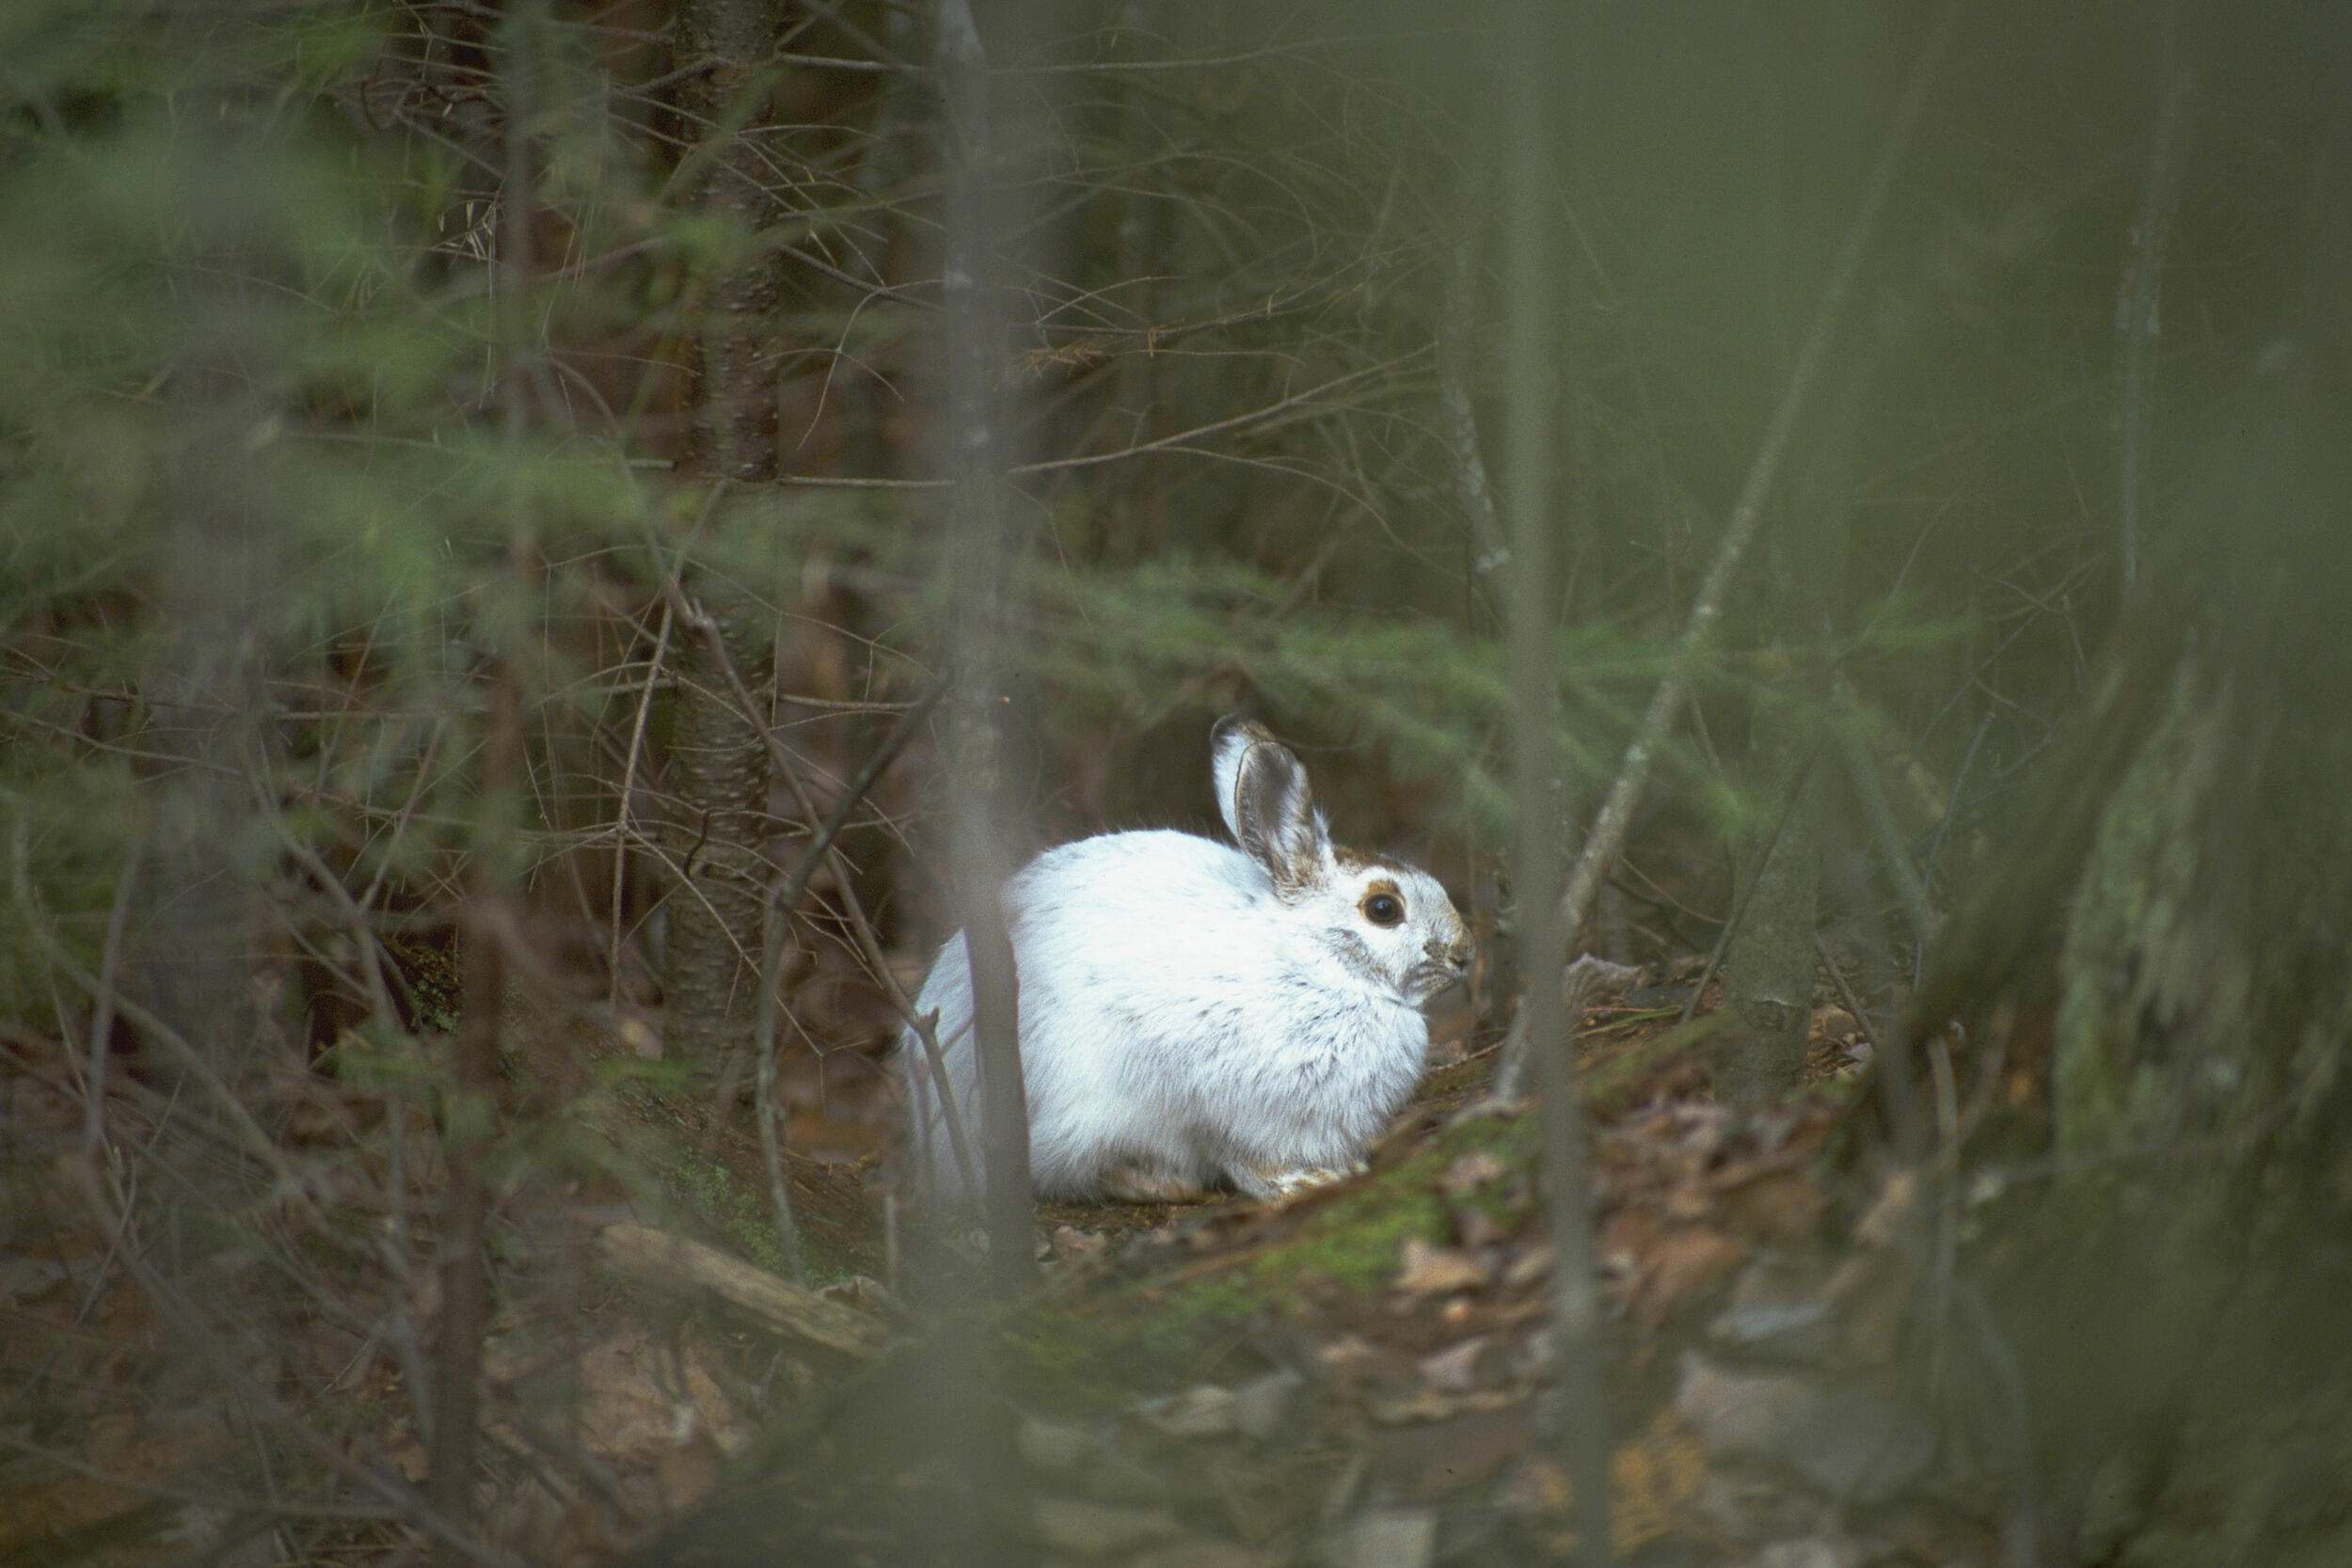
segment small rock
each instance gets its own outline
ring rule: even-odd
[[[1238,1430],[1251,1438],[1264,1440],[1279,1430],[1305,1379],[1288,1368],[1278,1368],[1238,1386],[1233,1392],[1233,1418]]]
[[[1709,1337],[1750,1353],[1766,1353],[1775,1359],[1812,1359],[1828,1347],[1831,1312],[1818,1287],[1805,1273],[1780,1259],[1766,1258],[1750,1265],[1736,1282],[1729,1304],[1708,1327]]]
[[[1695,1355],[1686,1355],[1674,1407],[1700,1434],[1711,1455],[1721,1459],[1764,1461],[1787,1466],[1832,1499],[1869,1504],[1887,1500],[1926,1471],[1934,1452],[1934,1435],[1913,1413],[1865,1388],[1779,1373],[1740,1374],[1712,1367]]]
[[[1047,1497],[1037,1500],[1032,1515],[1039,1540],[1050,1548],[1085,1556],[1105,1556],[1178,1533],[1174,1520],[1163,1511],[1115,1506],[1074,1499]]]
[[[1025,1417],[1020,1425],[1016,1438],[1018,1449],[1025,1462],[1037,1468],[1058,1471],[1073,1468],[1093,1449],[1094,1443],[1088,1433],[1078,1428]]]
[[[1323,1554],[1330,1568],[1426,1568],[1435,1560],[1438,1528],[1436,1513],[1426,1509],[1371,1509],[1326,1541]]]
[[[1137,1408],[1145,1421],[1167,1435],[1184,1438],[1202,1438],[1225,1435],[1236,1430],[1238,1419],[1234,1391],[1224,1386],[1203,1384],[1167,1398],[1147,1401]]]

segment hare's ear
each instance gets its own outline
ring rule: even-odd
[[[1294,753],[1259,724],[1232,716],[1218,721],[1212,735],[1213,772],[1223,819],[1237,845],[1264,867],[1279,892],[1295,895],[1324,881],[1330,854],[1327,828],[1314,802],[1306,769]]]

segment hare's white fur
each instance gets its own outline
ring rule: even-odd
[[[1214,775],[1223,814],[1240,847],[1172,831],[1119,832],[1078,841],[1043,853],[1008,881],[1004,897],[1019,977],[1019,1033],[1030,1122],[1032,1180],[1041,1196],[1073,1197],[1140,1186],[1195,1190],[1223,1180],[1263,1197],[1293,1185],[1301,1173],[1356,1162],[1414,1090],[1423,1069],[1429,1032],[1421,1006],[1461,973],[1470,952],[1462,923],[1439,885],[1420,870],[1334,849],[1296,758],[1262,730],[1229,721],[1217,727]],[[977,1091],[969,968],[961,933],[941,951],[918,999],[921,1010],[936,1010],[952,1101],[977,1150]],[[901,1046],[919,1151],[941,1195],[956,1199],[963,1187],[918,1042],[910,1033]]]

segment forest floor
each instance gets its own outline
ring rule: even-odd
[[[986,1327],[993,1355],[940,1348],[887,1290],[872,1157],[795,1165],[793,1186],[823,1291],[798,1291],[758,1249],[767,1186],[755,1136],[703,1128],[692,1176],[662,1183],[684,1204],[614,1200],[611,1184],[583,1183],[520,1229],[535,1238],[507,1267],[491,1348],[493,1539],[526,1562],[650,1562],[955,1560],[939,1521],[956,1517],[958,1401],[987,1399],[1007,1487],[981,1506],[1054,1565],[1375,1568],[1560,1559],[1586,1521],[1556,1453],[1549,1275],[1531,1117],[1483,1100],[1495,1045],[1459,1040],[1359,1178],[1273,1209],[1236,1199],[1187,1208],[1051,1205],[1040,1215],[1041,1288]],[[1798,1568],[1994,1562],[1998,1495],[1952,1474],[1950,1437],[1921,1416],[1907,1312],[1919,1289],[1909,1177],[1865,1169],[1851,1130],[1869,1046],[1851,1014],[1826,1001],[1815,1010],[1806,1085],[1788,1105],[1741,1115],[1712,1102],[1702,1063],[1708,1014],[1682,1022],[1687,969],[1586,1013],[1579,1049],[1592,1109],[1591,1177],[1604,1300],[1613,1536],[1624,1562]],[[106,1237],[68,1223],[6,1249],[4,1363],[21,1413],[0,1417],[0,1562],[286,1561],[296,1538],[322,1560],[372,1561],[407,1537],[389,1519],[270,1535],[267,1477],[246,1476],[247,1504],[222,1502],[218,1467],[253,1462],[235,1432],[266,1430],[233,1392],[162,1397],[201,1380],[173,1351],[179,1327],[109,1262]],[[358,1322],[305,1321],[276,1396],[415,1481],[424,1465],[397,1345]],[[265,1548],[242,1555],[196,1546],[234,1518]],[[636,1101],[640,1127],[662,1120],[660,1097]],[[20,1086],[11,1125],[39,1110]]]

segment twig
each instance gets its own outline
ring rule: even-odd
[[[268,1169],[280,1192],[292,1196],[302,1194],[303,1184],[272,1140],[235,1094],[214,1071],[205,1055],[161,1017],[118,992],[112,1005],[145,1037],[165,1048],[207,1094],[218,1101],[240,1144]],[[51,930],[29,879],[29,831],[25,819],[20,815],[12,837],[13,858],[12,876],[15,896],[25,916],[26,928],[53,964],[90,996],[95,1006],[102,993],[99,980],[72,958]]]
[[[1931,1399],[1942,1388],[1954,1284],[1956,1278],[1959,1238],[1961,1131],[1956,1081],[1947,1046],[1941,1033],[1930,1037],[1929,1050],[1936,1104],[1938,1198],[1931,1316],[1933,1348],[1929,1373]]]
[[[1707,576],[1702,581],[1670,666],[1636,727],[1617,776],[1575,865],[1561,901],[1561,927],[1571,935],[1583,925],[1610,864],[1623,846],[1659,748],[1678,716],[1746,548],[1753,540],[1801,414],[1809,401],[1877,227],[1877,223],[1963,8],[1958,0],[1947,0],[1916,65],[1854,217],[1849,226],[1815,316]],[[1507,1054],[1497,1073],[1497,1091],[1513,1098],[1526,1076],[1521,1057]],[[1563,961],[1564,955],[1542,955],[1543,962]]]
[[[661,557],[658,542],[648,541],[664,595],[687,628],[704,638],[719,669],[766,749],[775,774],[784,781],[804,820],[818,822],[821,816],[796,766],[771,728],[755,720],[760,707],[727,649],[713,618],[687,599],[674,571]],[[899,1016],[936,1061],[939,1055],[933,1022],[923,1016],[891,968],[874,928],[854,889],[854,871],[836,845],[828,844],[823,850],[826,864],[834,871],[844,911],[861,956]],[[960,1142],[963,1130],[954,1120],[954,1108],[943,1089],[942,1102],[949,1117],[951,1131]]]
[[[674,620],[674,611],[665,600],[627,752],[616,810],[613,871],[611,889],[612,917],[610,950],[610,1005],[618,1006],[622,966],[622,909],[628,855],[628,822],[634,780],[649,721],[652,700]]]
[[[1509,561],[1510,554],[1479,445],[1475,418],[1469,389],[1476,370],[1475,316],[1477,277],[1473,239],[1477,221],[1473,218],[1450,253],[1438,337],[1438,412],[1440,433],[1449,451],[1455,498],[1470,526],[1476,551],[1472,570],[1485,578]],[[1480,209],[1474,198],[1468,205],[1473,214]]]
[[[915,705],[901,713],[898,722],[851,779],[763,911],[763,945],[755,1041],[757,1053],[755,1110],[781,1247],[794,1278],[805,1282],[805,1264],[785,1180],[781,1148],[776,1132],[774,1095],[782,959],[788,923],[812,877],[859,803],[907,744],[950,685],[943,674]]]
[[[1875,766],[1859,732],[1852,725],[1839,724],[1836,733],[1849,778],[1912,928],[1915,959],[1931,939],[1939,921],[1926,888],[1903,844],[1902,836]],[[1841,672],[1836,676],[1835,689],[1842,705],[1858,714],[1861,702],[1850,679]]]
[[[2192,72],[2182,69],[2169,85],[2155,125],[2140,199],[2130,232],[2131,257],[2121,284],[2116,322],[2122,343],[2119,420],[2119,577],[2122,593],[2128,598],[2136,587],[2140,557],[2140,509],[2155,345],[2159,333],[2160,276],[2179,194],[2179,144],[2193,82]],[[2177,6],[2170,19],[2177,24]]]
[[[151,831],[143,827],[126,853],[110,911],[102,952],[85,1075],[87,1095],[83,1146],[85,1155],[96,1160],[104,1146],[104,1095],[117,988],[117,972],[136,874],[149,842]]]
[[[1866,1009],[1848,981],[1832,953],[1825,937],[1817,930],[1814,939],[1817,955],[1829,974],[1843,1004],[1855,1019],[1865,1040],[1871,1048],[1874,1061],[1883,1058],[1883,1049]]]
[[[1703,968],[1680,1010],[1677,1023],[1688,1023],[1726,954],[1771,859],[1802,796],[1810,772],[1820,752],[1818,741],[1792,777],[1771,831],[1759,847],[1754,861],[1740,879],[1732,907]]]
[[[1435,343],[1422,345],[1383,362],[1339,375],[1243,413],[1105,452],[1084,454],[1009,466],[1004,472],[1018,477],[1091,467],[1159,451],[1186,450],[1200,438],[1253,427],[1275,420],[1346,386],[1406,368],[1434,351]],[[956,480],[778,475],[771,483],[796,487],[943,490],[954,487]]]
[[[406,1519],[406,1511],[386,1505],[315,1503],[276,1497],[267,1500],[236,1497],[221,1492],[167,1485],[104,1469],[60,1451],[31,1443],[0,1431],[0,1445],[24,1456],[128,1493],[204,1511],[208,1515],[265,1513],[278,1518],[348,1522]]]
[[[485,1544],[387,1470],[365,1465],[313,1431],[236,1366],[186,1301],[139,1256],[136,1247],[124,1247],[119,1257],[172,1333],[174,1345],[205,1358],[225,1389],[234,1389],[242,1405],[287,1435],[300,1449],[344,1481],[399,1510],[402,1515],[456,1557],[484,1568],[516,1568],[516,1560]],[[107,1199],[93,1171],[87,1171],[82,1196],[103,1230],[128,1225],[128,1211]]]

